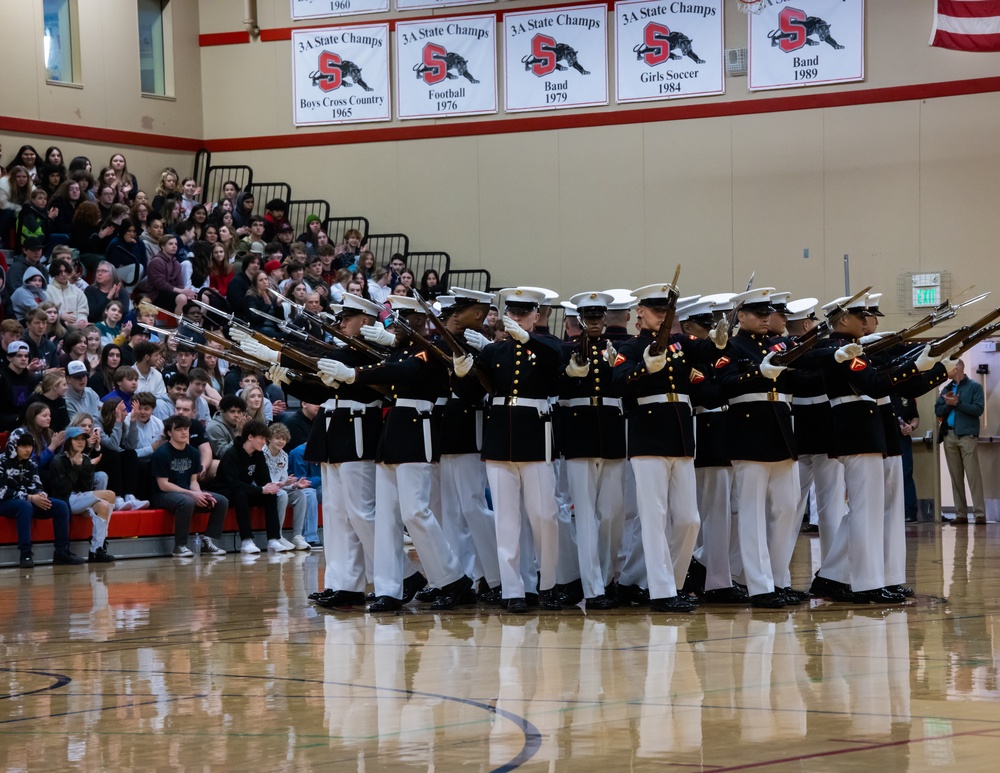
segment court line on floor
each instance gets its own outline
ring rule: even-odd
[[[19,693],[15,693],[0,695],[0,700],[21,698],[58,689],[71,683],[73,680],[69,677],[65,675],[34,670],[22,670],[7,668],[0,668],[0,672],[37,675],[51,677],[56,680],[53,684],[37,689]]]

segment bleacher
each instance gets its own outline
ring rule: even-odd
[[[348,229],[357,228],[375,256],[377,265],[386,264],[394,254],[401,254],[418,281],[426,269],[437,270],[443,288],[458,286],[485,291],[495,291],[490,272],[482,269],[451,269],[451,255],[441,250],[410,251],[410,238],[404,233],[370,233],[370,221],[361,215],[334,216],[330,203],[320,199],[295,199],[291,185],[286,182],[255,182],[253,169],[246,165],[212,165],[210,152],[203,149],[196,154],[194,176],[202,188],[202,202],[213,202],[221,199],[224,182],[231,180],[254,195],[256,212],[263,213],[265,202],[275,198],[284,199],[289,205],[287,216],[296,235],[305,230],[305,219],[310,213],[319,216],[332,245],[340,243]],[[173,548],[174,519],[169,512],[163,510],[120,511],[112,517],[109,533],[109,551],[119,557],[169,556]],[[0,566],[16,566],[18,561],[16,526],[13,519],[0,516]],[[33,547],[36,564],[51,561],[53,533],[51,521],[36,519],[33,526]],[[78,555],[87,556],[91,522],[88,516],[72,516],[70,536],[73,549]],[[235,551],[239,545],[235,515],[232,510],[227,514],[221,546]],[[253,527],[260,547],[264,544],[264,519],[262,509],[252,511]],[[191,535],[203,533],[208,515],[196,513],[191,524]],[[1,449],[6,445],[6,433],[0,433]],[[290,509],[283,524],[287,528],[291,523]]]

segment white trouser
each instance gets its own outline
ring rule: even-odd
[[[561,457],[553,460],[553,470],[557,509],[557,522],[559,534],[559,551],[556,569],[556,583],[564,585],[580,579],[581,575],[577,551],[577,539],[573,513],[574,503],[570,492],[565,461]]]
[[[494,514],[487,504],[485,493],[487,483],[485,466],[478,454],[442,455],[440,462],[442,527],[449,542],[457,551],[462,544],[460,562],[466,574],[471,577],[483,576],[492,589],[501,582],[497,555],[496,530]],[[470,554],[464,549],[469,542],[458,535],[470,534],[473,549]]]
[[[522,575],[522,525],[521,500],[523,495],[524,507],[534,540],[535,554],[539,565],[541,590],[549,591],[555,584],[559,549],[558,519],[554,479],[551,462],[510,462],[486,461],[486,467],[496,518],[497,546],[503,598],[516,598],[525,596],[525,585]]]
[[[405,526],[415,548],[429,584],[433,587],[442,588],[460,579],[464,574],[456,554],[451,550],[434,510],[440,510],[440,491],[437,464],[423,462],[392,465],[376,464],[375,595],[402,598],[402,583],[405,576],[405,555],[403,545],[403,527]]]
[[[280,521],[283,525],[287,509],[290,503],[293,509],[293,535],[302,536],[303,528],[309,509],[309,495],[316,496],[312,490],[296,489],[289,490],[283,489],[277,493],[277,509]]]
[[[606,583],[611,579],[612,561],[612,548],[620,539],[623,510],[621,476],[624,461],[589,458],[564,460],[569,491],[574,505],[579,572],[585,597],[594,598],[605,593]]]
[[[732,527],[732,517],[730,509],[730,494],[732,475],[732,467],[704,467],[695,469],[698,511],[701,517],[701,526],[699,536],[699,546],[693,555],[706,569],[705,591],[732,587],[732,571],[730,563],[730,547]]]
[[[635,476],[631,464],[624,464],[622,479],[624,514],[622,532],[619,544],[612,546],[612,555],[617,554],[618,581],[621,585],[647,588],[647,579],[641,532],[641,524],[638,513]]]
[[[811,484],[815,483],[816,493],[815,499],[817,520],[819,531],[821,563],[828,554],[837,530],[846,510],[844,475],[843,463],[838,459],[831,458],[824,454],[801,455],[798,460],[799,479],[800,483],[797,512],[800,517],[804,514],[810,491]]]
[[[651,600],[677,596],[677,588],[681,586],[688,570],[700,523],[697,509],[695,476],[693,459],[680,457],[636,457],[631,459],[631,466],[635,474],[638,510],[642,525],[643,550],[647,558],[646,566]]]
[[[847,511],[835,536],[829,553],[819,572],[822,577],[851,585],[853,591],[873,590],[885,586],[884,524],[885,520],[885,472],[880,454],[862,454],[842,457],[848,501]]]
[[[336,464],[322,463],[321,467],[325,569],[324,584],[326,589],[360,592],[365,591],[366,577],[372,578],[375,542],[375,464],[369,460]]]
[[[749,593],[755,595],[770,593],[777,587],[790,587],[790,574],[789,567],[799,528],[798,514],[796,509],[799,490],[795,462],[791,459],[778,462],[733,461],[734,487],[740,492],[737,519],[741,557]]]
[[[884,577],[886,586],[903,585],[906,579],[905,509],[903,485],[902,456],[891,456],[883,459],[884,483]]]

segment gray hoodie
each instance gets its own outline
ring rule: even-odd
[[[12,293],[11,302],[15,315],[19,320],[23,320],[26,314],[35,308],[40,303],[46,299],[45,291],[47,284],[46,276],[35,267],[28,267],[24,273],[21,285]],[[27,285],[27,281],[37,276],[43,279],[41,287],[37,288]]]
[[[85,413],[92,416],[97,427],[101,426],[101,402],[96,392],[88,386],[83,388],[83,392],[78,392],[74,389],[77,379],[71,377],[68,381],[68,387],[65,397],[67,409],[71,420],[78,413]]]

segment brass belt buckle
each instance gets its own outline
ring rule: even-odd
[[[779,401],[778,393],[774,392],[767,392],[767,400],[770,402],[775,402]]]
[[[592,407],[596,407],[600,406],[600,398],[595,396],[591,396],[590,399],[590,404]]]
[[[667,403],[675,403],[680,402],[679,394],[675,393],[668,393],[665,395]]]
[[[507,405],[510,407],[517,407],[518,400],[517,396],[512,396],[507,399]]]

